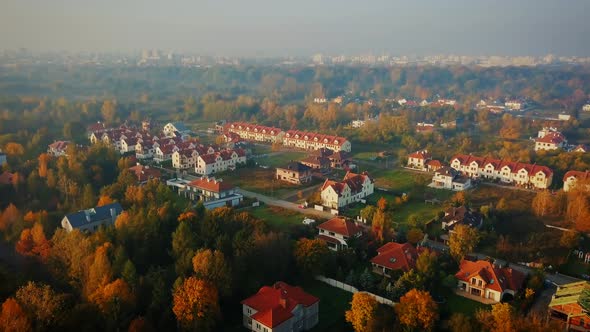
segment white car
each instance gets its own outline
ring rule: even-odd
[[[310,225],[316,222],[314,219],[306,218],[303,220],[303,224],[308,225]]]

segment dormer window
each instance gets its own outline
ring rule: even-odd
[[[328,143],[328,139],[326,137],[323,141],[324,143]]]
[[[317,136],[316,138],[315,136],[314,141],[316,141],[317,143],[318,139]]]
[[[339,142],[340,141],[336,140],[335,139],[334,144],[338,145],[336,144],[339,144]]]

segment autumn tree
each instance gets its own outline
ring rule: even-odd
[[[216,287],[220,292],[222,294],[229,295],[231,288],[231,272],[229,264],[226,261],[223,253],[217,250],[213,251],[209,249],[202,249],[197,251],[192,260],[194,272],[196,277],[210,283]]]
[[[191,264],[197,244],[197,240],[196,235],[191,228],[190,223],[185,221],[186,222],[180,222],[177,228],[172,235],[172,250],[171,254],[175,261],[175,267],[177,275],[187,275],[191,269]]]
[[[493,305],[490,311],[485,310],[481,310],[476,313],[476,318],[483,328],[488,331],[501,332],[511,332],[515,330],[514,321],[514,315],[512,307],[507,303],[500,303]]]
[[[324,241],[320,239],[315,239],[311,240],[306,238],[302,238],[295,243],[294,257],[297,264],[304,274],[310,276],[315,276],[321,274],[324,270],[326,262],[330,254],[330,251]]]
[[[114,122],[116,116],[117,108],[116,102],[111,100],[105,100],[102,106],[100,111],[102,115],[105,122],[110,123]]]
[[[138,317],[134,319],[133,319],[130,324],[128,330],[128,332],[156,332],[156,330],[153,326],[146,318],[142,317]]]
[[[407,328],[418,330],[429,331],[433,329],[435,323],[438,318],[437,306],[436,304],[428,292],[413,289],[401,297],[399,303],[394,308],[400,323]]]
[[[467,225],[458,225],[454,228],[454,232],[451,233],[449,240],[449,244],[450,254],[459,262],[464,256],[468,254],[474,250],[478,242],[480,237],[476,229]]]
[[[2,310],[0,314],[0,331],[9,332],[24,332],[32,330],[32,325],[27,315],[19,303],[13,298],[7,298],[2,305]]]
[[[88,266],[93,260],[93,248],[90,240],[78,230],[73,230],[71,233],[59,228],[52,237],[51,242],[53,246],[48,259],[48,266],[51,273],[59,280],[69,284],[75,288],[82,289],[86,279]]]
[[[50,161],[50,157],[47,153],[43,153],[39,155],[38,160],[39,165],[38,170],[39,175],[42,179],[47,177],[48,165],[49,159]]]
[[[382,242],[388,236],[391,229],[391,221],[387,212],[388,208],[388,204],[385,198],[382,197],[377,203],[377,209],[373,215],[372,223],[371,225],[373,233],[376,239]]]
[[[172,309],[181,328],[185,330],[212,331],[220,315],[220,311],[217,291],[213,285],[203,280],[193,277],[189,277],[174,291],[173,298],[173,307]]]
[[[85,284],[85,292],[88,297],[91,297],[96,291],[110,283],[113,276],[113,271],[111,261],[109,257],[109,252],[112,247],[111,243],[107,242],[96,248],[94,255],[93,260],[88,269],[88,275]]]
[[[554,199],[551,194],[548,190],[538,191],[537,193],[532,201],[532,209],[534,214],[541,217],[545,216],[551,213],[553,209],[553,205]]]
[[[24,148],[21,144],[13,142],[10,142],[6,144],[4,148],[4,152],[8,155],[15,156],[20,156],[24,154]]]
[[[430,250],[426,249],[419,254],[416,263],[416,271],[424,277],[425,283],[429,284],[435,282],[439,268],[438,257],[435,252]]]
[[[26,285],[18,289],[15,296],[17,300],[25,311],[32,319],[37,329],[42,330],[46,330],[56,326],[61,318],[64,318],[60,316],[65,312],[65,296],[55,292],[50,286],[34,282],[28,282]]]
[[[105,314],[114,318],[115,322],[120,315],[122,310],[128,310],[133,307],[135,301],[135,297],[127,283],[121,279],[117,279],[112,282],[105,285],[99,288],[91,295],[89,300],[93,303],[97,305],[100,310]]]
[[[424,234],[420,229],[416,228],[413,228],[409,230],[406,236],[409,243],[415,245],[423,240],[424,236]]]
[[[21,233],[20,239],[15,246],[16,251],[22,255],[36,257],[40,259],[41,261],[45,261],[49,255],[51,247],[50,242],[46,238],[42,225],[38,223],[34,223],[36,224],[30,229],[24,229]]]
[[[461,313],[453,313],[450,318],[448,323],[450,332],[473,332],[477,331],[470,317],[465,315]]]
[[[345,318],[347,322],[351,323],[355,331],[358,332],[366,331],[368,327],[371,322],[375,317],[375,313],[378,307],[378,304],[375,298],[371,295],[367,293],[363,292],[358,292],[353,295],[351,303],[351,309],[345,312]]]
[[[575,231],[564,231],[561,236],[560,239],[560,246],[561,246],[568,249],[572,249],[576,247],[580,241],[580,233],[579,233]]]

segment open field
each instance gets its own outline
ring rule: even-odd
[[[282,197],[292,192],[306,188],[314,184],[315,182],[304,185],[296,185],[276,180],[275,177],[275,170],[272,168],[266,168],[254,167],[252,168],[239,168],[234,171],[222,173],[219,177],[225,181],[230,182],[236,186],[246,190],[251,191],[273,197]]]
[[[269,156],[255,159],[260,165],[264,165],[273,168],[280,167],[284,166],[291,161],[297,161],[305,158],[308,154],[304,152],[292,151],[281,151],[279,152],[271,152]]]
[[[462,313],[468,316],[473,317],[478,310],[488,310],[492,307],[489,305],[483,304],[463,297],[451,292],[446,299],[448,301],[442,305],[442,309],[443,313]]]
[[[314,227],[301,224],[306,217],[305,215],[294,211],[284,209],[279,207],[275,207],[266,205],[261,205],[263,206],[253,208],[246,210],[253,216],[264,221],[271,228],[278,231],[283,231],[288,233],[294,229],[292,228]],[[316,225],[324,221],[316,218]]]
[[[326,331],[334,332],[338,331],[352,331],[352,326],[345,321],[344,312],[350,308],[350,302],[352,299],[352,294],[328,285],[316,280],[309,282],[302,286],[305,291],[319,298],[320,299],[319,314],[319,322],[317,326],[311,330],[315,332]]]

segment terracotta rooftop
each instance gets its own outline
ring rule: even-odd
[[[408,271],[416,266],[415,265],[418,255],[416,248],[409,243],[402,244],[393,242],[390,242],[377,249],[378,255],[372,258],[370,262],[392,270],[399,270]]]
[[[482,260],[475,261],[461,260],[459,271],[455,275],[456,278],[463,281],[468,282],[474,277],[478,277],[482,279],[486,282],[486,287],[499,292],[502,292],[507,289],[517,292],[522,286],[526,276],[521,272],[508,267],[502,268],[495,266],[491,262]]]
[[[232,189],[234,186],[229,183],[218,180],[211,178],[204,177],[194,180],[187,184],[187,186],[194,187],[212,192],[218,193]]]
[[[345,236],[350,237],[354,236],[360,232],[362,232],[362,228],[353,222],[349,220],[339,217],[335,217],[317,226],[319,228],[331,232]]]

